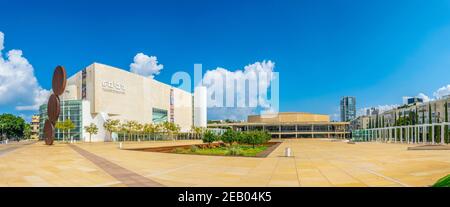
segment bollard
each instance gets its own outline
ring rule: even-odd
[[[119,149],[122,149],[122,142],[120,142],[119,145]]]
[[[287,157],[291,157],[291,148],[287,147],[285,149],[285,156]]]

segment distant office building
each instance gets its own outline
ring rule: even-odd
[[[341,121],[344,122],[348,122],[356,118],[356,101],[355,97],[346,96],[341,99],[340,104]]]

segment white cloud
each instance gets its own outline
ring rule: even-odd
[[[40,105],[46,102],[47,99],[50,92],[44,89],[39,85],[35,76],[34,75],[34,68],[23,55],[21,50],[11,50],[7,52],[6,59],[1,51],[4,49],[4,34],[0,31],[0,92],[1,96],[0,101],[0,105],[8,105],[12,104],[16,106],[16,110],[37,110]]]
[[[254,115],[258,114],[258,112],[256,108],[249,108],[251,107],[246,108],[232,107],[234,108],[228,107],[210,107],[207,112],[208,114],[208,120],[223,120],[228,119],[232,120],[241,121],[247,120],[248,115]]]
[[[419,98],[423,99],[423,102],[428,102],[434,100],[430,98],[430,97],[423,93],[420,93],[416,96]]]
[[[269,60],[269,61],[256,62],[245,66],[243,70],[232,71],[224,68],[219,67],[213,70],[208,70],[203,77],[203,85],[207,87],[208,95],[208,106],[216,119],[227,119],[225,118],[242,120],[247,118],[247,115],[255,114],[258,110],[263,109],[266,111],[273,111],[268,100],[268,90],[274,77],[273,75],[275,63]]]
[[[433,94],[435,98],[439,99],[443,97],[443,96],[450,95],[450,84],[446,85],[448,86],[444,86],[440,88],[435,92]]]
[[[1,31],[0,34],[0,55],[1,53],[1,52],[4,48],[4,35]]]
[[[142,53],[138,53],[134,58],[134,62],[130,64],[130,71],[137,74],[144,76],[153,78],[155,74],[156,75],[160,73],[164,66],[162,64],[158,64],[158,61],[156,56],[148,56]]]

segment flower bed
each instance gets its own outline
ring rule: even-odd
[[[202,155],[225,156],[232,156],[255,157],[265,157],[269,155],[281,142],[267,142],[267,143],[260,145],[254,147],[250,145],[239,145],[235,144],[230,146],[222,143],[202,144],[188,145],[170,146],[160,147],[146,148],[128,149],[130,150],[152,152],[159,152],[168,153],[185,154]]]

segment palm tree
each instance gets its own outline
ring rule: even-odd
[[[120,124],[120,120],[114,120],[108,119],[103,125],[106,130],[110,133],[110,137],[112,138],[112,133],[115,132],[119,131]]]
[[[124,133],[125,133],[127,137],[127,139],[129,135],[131,135],[134,129],[134,127],[137,122],[133,121],[126,121],[125,123],[121,124],[121,128]],[[125,142],[125,137],[124,140]]]
[[[199,136],[200,135],[203,133],[203,128],[201,127],[191,126],[191,132],[193,136],[194,139],[197,139]]]
[[[143,126],[143,125],[137,122],[136,121],[133,127],[133,131],[136,135],[136,139],[139,140],[140,140],[139,137],[140,134],[142,134]]]
[[[163,127],[161,123],[157,123],[159,124],[154,125],[154,130],[156,134],[160,135],[161,131],[162,133]],[[157,136],[155,134],[154,139],[155,141]]]
[[[164,122],[162,126],[163,126],[163,130],[167,133],[168,133],[168,134],[173,141],[174,139],[173,135],[178,133],[180,131],[180,127],[176,124],[172,122]]]
[[[205,130],[203,127],[195,127],[195,130],[196,138],[202,137]]]
[[[92,122],[89,126],[85,126],[85,130],[89,133],[90,137],[89,135],[89,142],[91,142],[91,137],[93,133],[94,135],[98,133],[98,129],[96,125],[93,123]]]
[[[144,124],[142,130],[145,134],[146,135],[155,133],[154,132],[154,127],[152,123],[147,123],[149,124]]]

